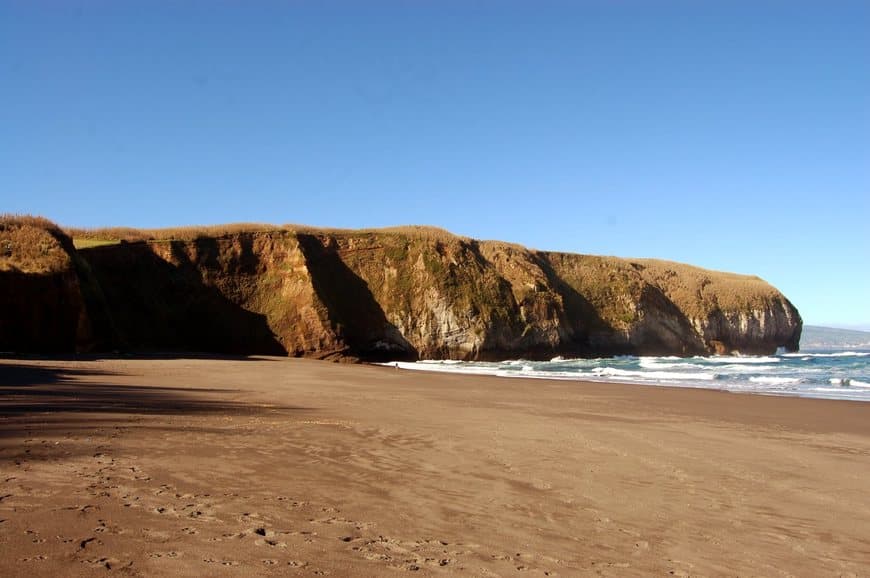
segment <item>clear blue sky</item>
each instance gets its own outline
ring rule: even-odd
[[[870,326],[870,242],[870,1],[717,1],[481,2],[466,1],[348,2],[52,2],[0,0],[0,211],[42,214],[64,225],[149,227],[246,221],[352,227],[429,223],[472,237],[505,239],[541,249],[668,259],[761,276],[776,285],[800,308],[806,323]]]

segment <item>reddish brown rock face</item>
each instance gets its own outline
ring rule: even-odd
[[[517,245],[460,238],[436,229],[332,232],[312,231],[238,232],[190,240],[125,243],[75,251],[68,245],[69,263],[53,291],[65,298],[45,298],[38,311],[58,310],[49,317],[20,319],[12,311],[15,297],[33,292],[24,277],[4,277],[1,335],[6,349],[21,350],[21,343],[40,348],[21,327],[49,335],[62,350],[86,345],[133,350],[279,354],[353,360],[440,358],[468,359],[547,358],[557,355],[756,353],[772,353],[779,347],[796,350],[802,325],[798,312],[777,290],[758,278],[704,270],[676,263],[530,251]]]

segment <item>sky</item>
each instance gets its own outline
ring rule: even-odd
[[[237,222],[289,223],[353,228],[426,223],[474,238],[507,240],[538,249],[675,260],[714,269],[757,275],[774,284],[799,308],[805,323],[870,329],[870,242],[870,1],[485,1],[257,2],[0,0],[0,212],[39,214],[64,225],[156,227]]]

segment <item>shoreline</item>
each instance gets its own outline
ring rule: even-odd
[[[362,576],[439,575],[637,576],[644,575],[860,575],[870,565],[870,509],[864,482],[870,475],[870,406],[865,402],[762,395],[734,396],[720,390],[558,380],[507,380],[489,376],[396,370],[386,366],[340,364],[293,358],[230,358],[193,356],[172,358],[0,359],[0,543],[4,551],[0,573],[9,576],[92,575],[110,568],[134,576],[268,576],[325,574]]]
[[[413,362],[371,363],[390,367],[394,366],[411,371],[478,376],[488,375],[503,378],[620,384],[707,390],[770,396],[870,402],[870,385],[866,376],[866,362],[862,368],[837,366],[839,360],[870,357],[870,351],[854,351],[810,352],[780,356],[750,356],[733,358],[729,356],[693,357],[680,358],[671,356],[624,356],[615,358],[575,359],[552,359],[551,364],[523,359],[496,362],[428,360]],[[822,360],[824,367],[804,362]]]
[[[781,395],[747,391],[735,391],[705,387],[683,386],[668,384],[654,384],[617,381],[598,381],[568,378],[555,378],[516,376],[504,376],[419,369],[411,370],[401,370],[411,374],[422,373],[438,376],[447,375],[494,381],[498,383],[506,381],[519,381],[542,382],[551,386],[572,384],[580,388],[577,394],[600,396],[631,394],[636,401],[642,399],[654,406],[667,407],[676,412],[686,408],[696,417],[714,417],[724,419],[732,413],[734,421],[759,416],[756,411],[762,409],[771,411],[769,424],[775,425],[784,419],[789,426],[813,427],[812,431],[845,431],[870,435],[870,422],[864,423],[864,419],[870,419],[870,404],[863,400],[826,398],[785,394]],[[828,415],[816,416],[818,409],[812,405],[828,408],[830,404],[849,406],[851,410],[846,410],[835,423],[830,423]],[[707,412],[708,403],[718,401],[717,397],[722,395],[735,396],[740,399],[747,398],[748,406],[741,403],[717,407],[716,412]],[[765,399],[754,409],[751,401],[757,398]],[[368,364],[376,368],[395,371],[391,367]],[[787,400],[785,406],[778,404],[778,400]],[[665,392],[659,397],[655,392]],[[671,400],[677,403],[670,407]],[[797,414],[790,420],[792,412]]]

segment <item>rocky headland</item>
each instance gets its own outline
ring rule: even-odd
[[[779,348],[798,350],[802,325],[798,311],[779,291],[758,277],[711,271],[673,262],[536,251],[504,242],[474,240],[425,226],[372,230],[322,230],[299,227],[238,226],[156,231],[111,230],[66,232],[42,218],[6,217],[0,220],[0,351],[26,352],[103,351],[167,352],[172,351],[303,356],[335,360],[549,358],[555,356],[606,356],[618,354],[771,354]]]

